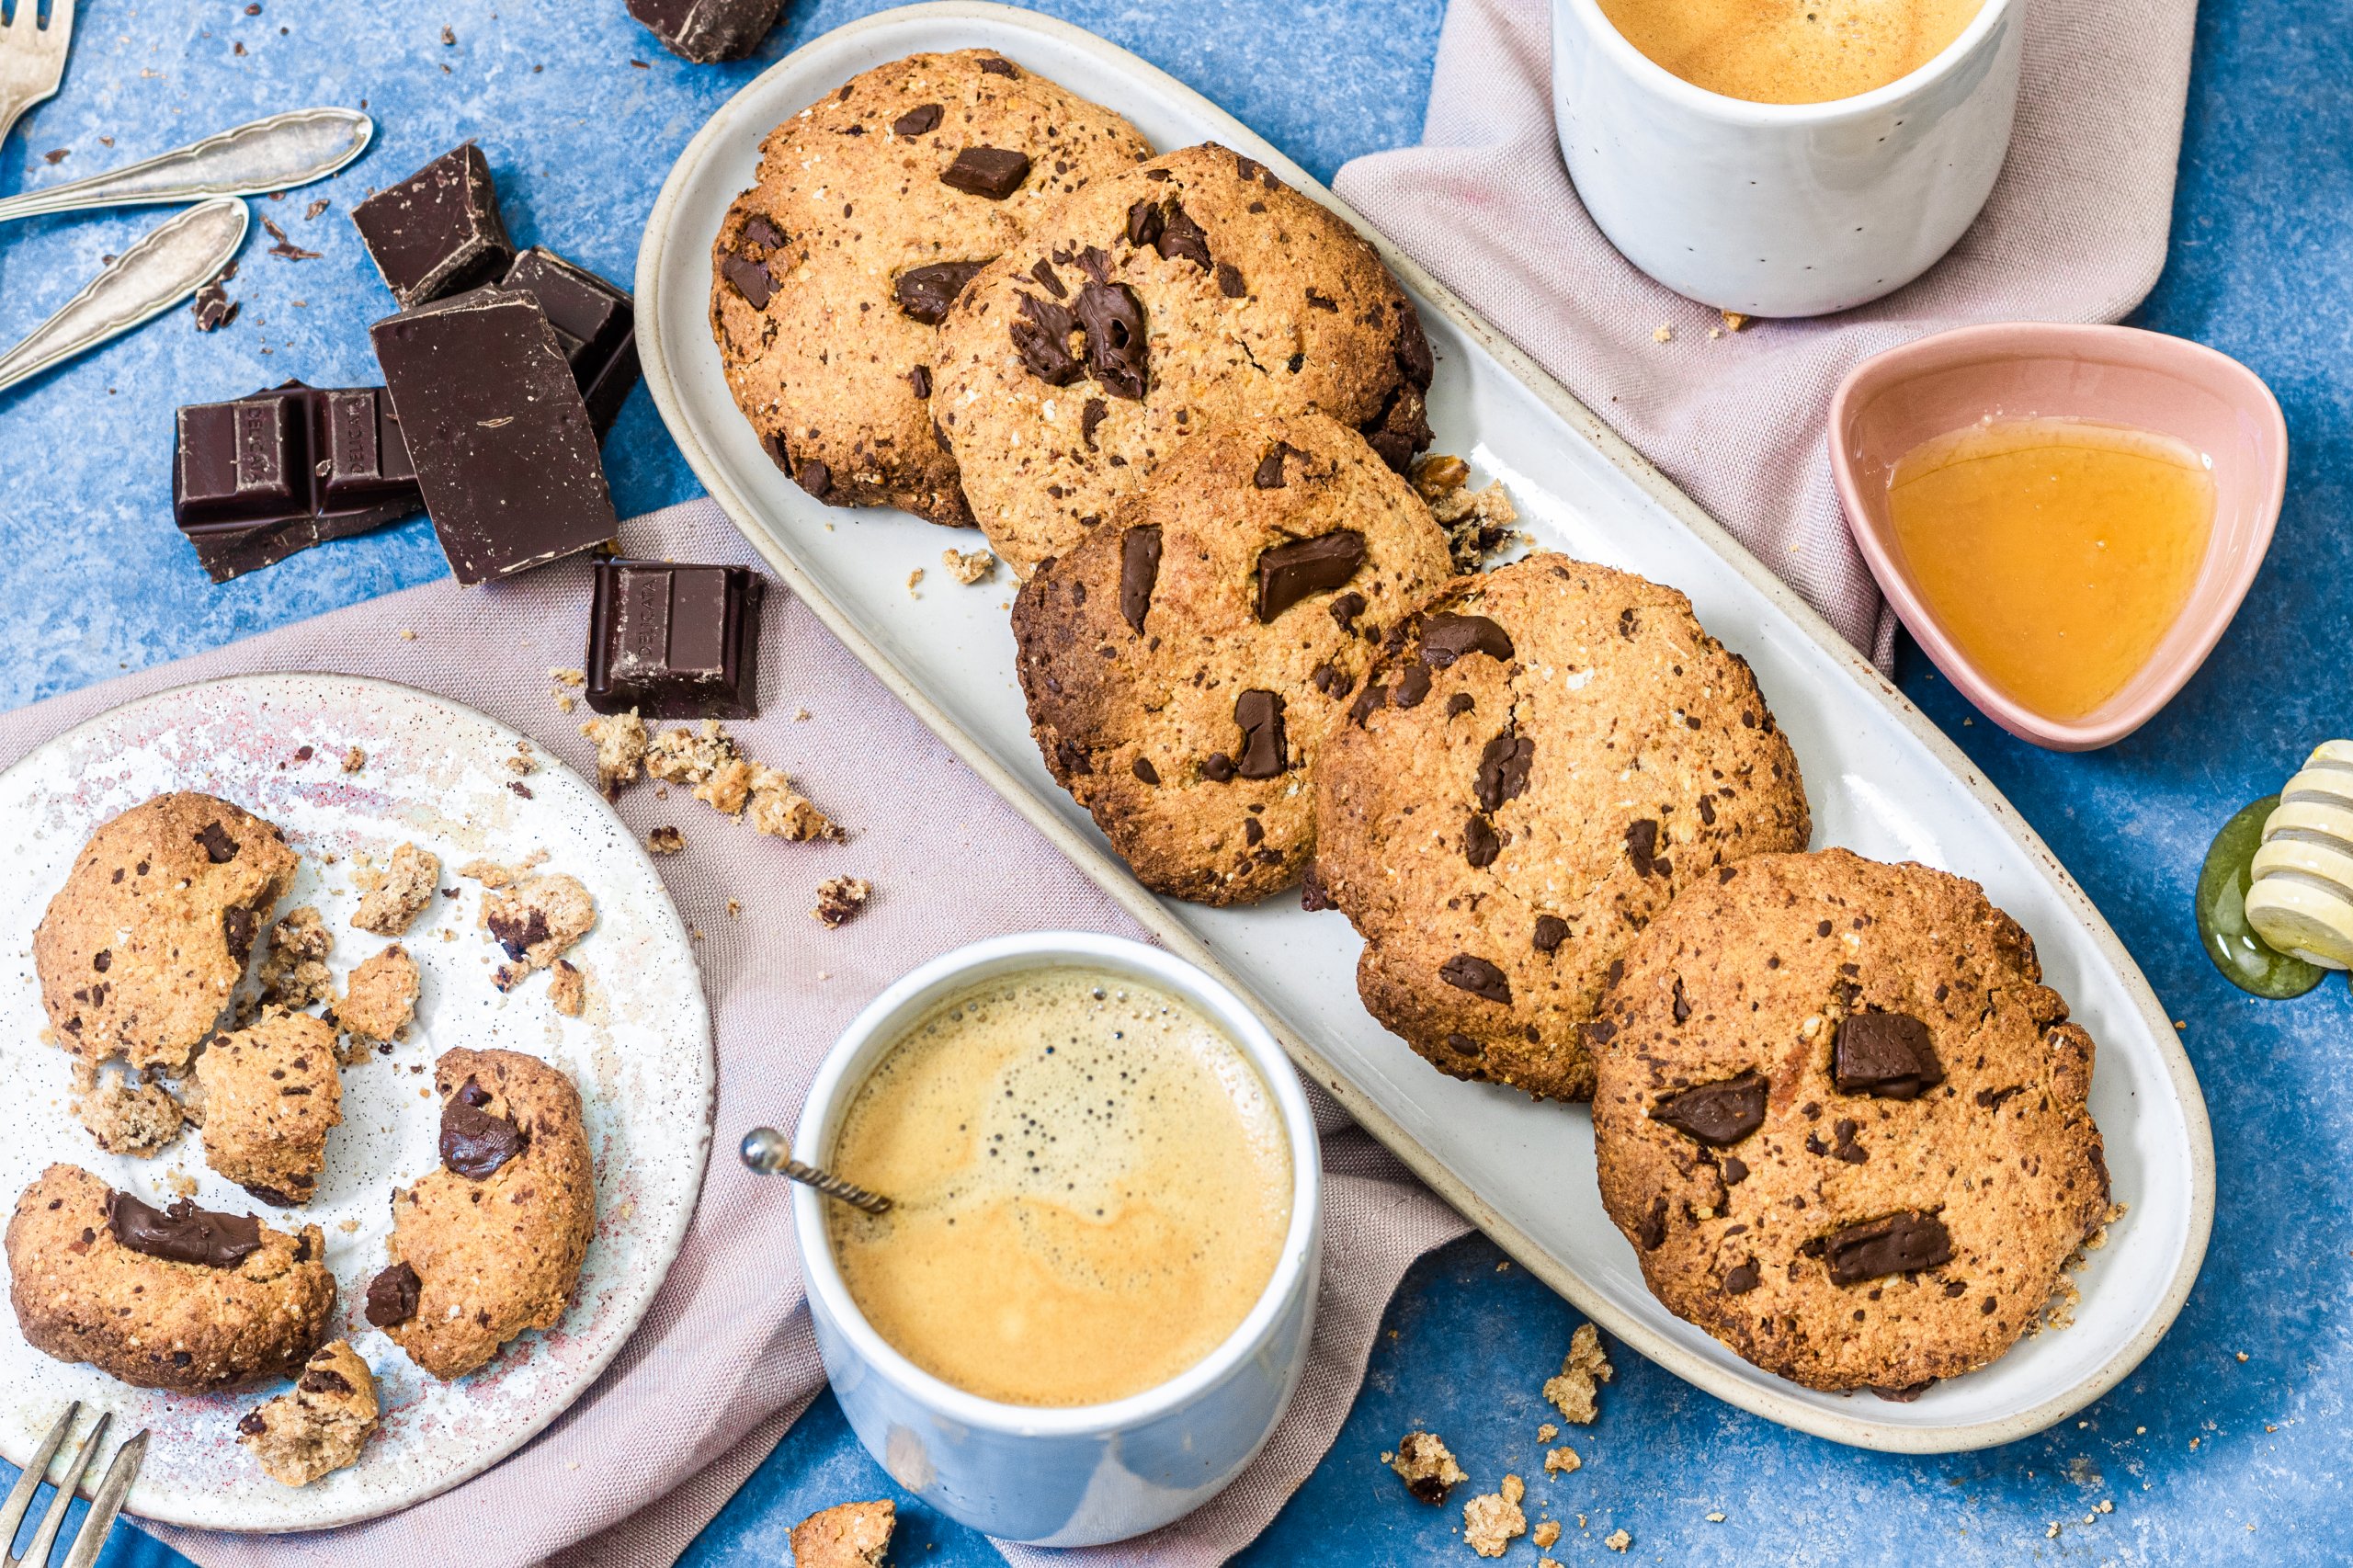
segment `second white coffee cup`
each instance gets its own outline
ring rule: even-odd
[[[1688,83],[1643,55],[1608,21],[1596,0],[1552,0],[1553,104],[1560,146],[1579,196],[1597,224],[1630,262],[1668,287],[1705,304],[1761,316],[1807,316],[1841,310],[1883,296],[1922,274],[1953,245],[1985,204],[2007,152],[2018,91],[2024,11],[2018,0],[1988,0],[1960,38],[1923,67],[1870,93],[1817,104],[1764,104],[1724,97]]]
[[[1290,1219],[1272,1277],[1242,1324],[1205,1359],[1161,1386],[1112,1403],[1069,1408],[1019,1406],[981,1398],[927,1373],[886,1342],[859,1312],[835,1261],[822,1196],[803,1186],[793,1188],[794,1219],[818,1346],[835,1394],[859,1440],[898,1483],[959,1521],[997,1538],[1058,1547],[1098,1544],[1154,1530],[1202,1505],[1238,1475],[1273,1431],[1304,1369],[1312,1338],[1320,1274],[1321,1164],[1313,1115],[1293,1069],[1269,1031],[1233,993],[1188,962],[1138,942],[1087,933],[1049,932],[991,938],[942,956],[903,977],[858,1015],[820,1068],[792,1139],[795,1157],[824,1166],[849,1105],[873,1069],[936,1005],[983,982],[1026,971],[1072,966],[1131,975],[1191,1004],[1226,1034],[1265,1082],[1284,1127],[1293,1175]]]

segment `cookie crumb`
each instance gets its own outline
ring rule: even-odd
[[[1458,571],[1472,572],[1510,540],[1518,511],[1499,481],[1476,491],[1470,489],[1471,471],[1461,458],[1433,452],[1417,460],[1412,475],[1412,484],[1447,536],[1450,556]]]
[[[683,834],[675,825],[659,825],[651,830],[646,837],[646,846],[649,852],[657,856],[670,856],[683,852],[687,846]]]
[[[551,681],[563,686],[577,687],[585,685],[585,675],[581,669],[551,668],[548,673]]]
[[[988,550],[962,551],[950,549],[942,551],[942,560],[950,574],[961,585],[973,585],[991,578],[995,574],[997,563],[995,556]]]
[[[1724,329],[1732,333],[1739,333],[1752,319],[1749,314],[1724,308],[1721,312]]]
[[[284,1485],[299,1487],[355,1461],[379,1421],[379,1402],[372,1372],[346,1340],[334,1340],[313,1354],[291,1390],[247,1413],[237,1422],[237,1443],[252,1450],[265,1472]]]
[[[1662,324],[1654,330],[1652,336],[1655,343],[1664,344],[1673,341],[1674,332],[1671,324]]]
[[[551,964],[549,992],[551,1003],[558,1013],[565,1017],[577,1017],[584,1014],[586,997],[586,975],[585,971],[563,959],[558,959]]]
[[[793,842],[842,841],[847,835],[794,788],[784,772],[746,757],[715,721],[706,721],[699,732],[676,728],[653,740],[646,752],[643,766],[648,776],[663,782],[687,784],[695,797],[733,818],[749,822],[756,832]]]
[[[1532,1544],[1539,1549],[1548,1549],[1557,1542],[1562,1533],[1562,1527],[1558,1520],[1546,1519],[1541,1521],[1534,1528],[1531,1537]]]
[[[510,960],[494,973],[494,984],[507,992],[535,970],[549,967],[594,927],[597,915],[593,898],[576,878],[562,873],[531,876],[505,890],[486,891],[483,902],[483,922]]]
[[[727,913],[731,918],[737,918],[741,916],[743,907],[739,900],[732,897],[727,902]]]
[[[273,923],[264,956],[256,971],[262,1002],[293,1010],[332,998],[333,978],[324,960],[332,951],[334,938],[314,906],[301,905]]]
[[[383,871],[363,867],[358,878],[364,891],[360,903],[351,921],[356,927],[381,936],[399,937],[430,901],[438,888],[439,858],[410,842],[397,846]]]
[[[1415,1429],[1401,1438],[1394,1455],[1383,1455],[1383,1460],[1395,1471],[1414,1496],[1432,1506],[1442,1506],[1452,1487],[1469,1478],[1446,1445],[1436,1434]]]
[[[820,884],[817,890],[817,903],[812,913],[813,917],[829,928],[837,928],[859,913],[870,900],[872,888],[867,880],[837,875]]]
[[[347,1038],[338,1058],[347,1064],[364,1058],[369,1047],[384,1049],[405,1035],[422,989],[417,963],[397,942],[363,961],[347,976],[344,998],[334,1006],[335,1021]]]
[[[1626,1551],[1631,1546],[1633,1539],[1628,1531],[1621,1528],[1613,1531],[1604,1539],[1603,1544],[1610,1550],[1621,1553]]]
[[[1520,1504],[1525,1493],[1524,1483],[1517,1474],[1506,1474],[1497,1493],[1475,1496],[1464,1504],[1463,1539],[1478,1556],[1492,1558],[1504,1555],[1511,1540],[1527,1533],[1528,1526]]]
[[[906,580],[906,588],[911,597],[921,597],[917,589],[925,575],[925,569],[918,567],[911,571]]]
[[[409,642],[416,641],[418,633],[412,629],[403,628],[398,634],[402,640]]]
[[[507,770],[518,777],[528,777],[537,770],[538,764],[533,756],[518,752],[505,758],[505,765]]]
[[[1722,1511],[1711,1511],[1705,1516],[1706,1521],[1712,1523],[1721,1523],[1726,1520],[1727,1516]]]
[[[650,742],[647,730],[634,707],[626,713],[592,718],[579,725],[579,733],[595,744],[597,786],[609,798],[616,796],[621,787],[638,780]]]
[[[1581,1468],[1582,1462],[1580,1456],[1564,1445],[1547,1450],[1543,1463],[1546,1473],[1571,1473]]]
[[[159,1082],[129,1071],[102,1073],[94,1064],[77,1060],[74,1066],[74,1113],[104,1152],[140,1158],[152,1155],[178,1137],[185,1119],[179,1104]]]
[[[794,1568],[881,1568],[895,1523],[895,1506],[891,1500],[843,1504],[812,1515],[791,1528],[789,1539]]]
[[[1541,1443],[1550,1443],[1559,1436],[1559,1428],[1554,1423],[1547,1422],[1540,1425],[1536,1433],[1537,1440]]]
[[[343,772],[355,775],[364,769],[368,759],[367,753],[360,746],[353,745],[347,750],[341,764]]]
[[[1597,1385],[1609,1381],[1615,1373],[1602,1347],[1597,1329],[1589,1322],[1576,1328],[1560,1374],[1545,1382],[1541,1393],[1570,1422],[1587,1426],[1596,1419]]]

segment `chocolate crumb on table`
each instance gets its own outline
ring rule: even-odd
[[[128,1070],[106,1072],[87,1062],[74,1062],[74,1113],[103,1151],[113,1154],[141,1157],[152,1155],[176,1138],[185,1120],[180,1105],[160,1083]]]
[[[598,787],[610,799],[623,787],[639,779],[649,742],[647,728],[634,708],[626,712],[592,718],[579,725],[579,733],[596,745],[596,764]]]
[[[1383,1458],[1415,1498],[1433,1506],[1442,1506],[1452,1487],[1469,1478],[1445,1443],[1434,1434],[1415,1429],[1400,1439],[1395,1453]]]
[[[360,963],[347,979],[345,995],[334,1007],[335,1021],[348,1040],[340,1058],[347,1063],[363,1056],[369,1047],[387,1052],[392,1043],[403,1037],[414,1017],[422,984],[417,964],[397,942]]]
[[[1506,1474],[1497,1493],[1474,1496],[1463,1505],[1465,1542],[1479,1557],[1503,1557],[1511,1540],[1527,1533],[1527,1519],[1520,1505],[1525,1494],[1525,1484],[1517,1474]]]
[[[871,898],[871,885],[867,880],[837,875],[821,883],[817,890],[817,903],[812,912],[813,917],[829,928],[837,928],[862,911]]]
[[[997,563],[995,556],[989,550],[960,551],[950,549],[942,551],[943,562],[949,573],[961,585],[971,585],[983,582],[995,574]]]
[[[297,1010],[333,996],[333,978],[324,962],[332,950],[335,939],[313,905],[301,905],[281,917],[272,925],[266,951],[256,971],[263,1003]]]
[[[551,965],[550,1003],[560,1015],[574,1017],[581,1017],[585,1011],[586,996],[586,971],[564,959],[558,959]]]
[[[808,1517],[790,1531],[792,1568],[881,1568],[895,1523],[895,1505],[889,1500],[838,1505]]]
[[[687,846],[683,834],[675,825],[659,825],[650,831],[645,841],[648,851],[655,856],[670,856],[683,852]]]
[[[397,846],[384,869],[363,869],[358,875],[364,895],[351,921],[357,928],[384,937],[399,937],[428,904],[438,885],[439,863],[438,857],[410,842]]]
[[[1609,1381],[1615,1372],[1602,1347],[1597,1329],[1589,1323],[1579,1325],[1573,1335],[1571,1348],[1564,1358],[1560,1373],[1543,1384],[1543,1397],[1557,1407],[1568,1421],[1587,1426],[1597,1418],[1597,1385]]]

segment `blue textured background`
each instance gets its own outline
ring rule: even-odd
[[[1622,1526],[1643,1562],[2345,1562],[2353,1530],[2346,1381],[2353,1348],[2353,1243],[2336,1154],[2353,1130],[2347,987],[2336,981],[2298,1003],[2261,1004],[2231,990],[2200,958],[2188,904],[2211,831],[2244,801],[2271,790],[2313,742],[2353,731],[2353,36],[2342,6],[2295,0],[2208,0],[2202,9],[2170,267],[2137,323],[2211,343],[2258,369],[2287,408],[2294,460],[2277,545],[2233,631],[2182,698],[2127,744],[2084,757],[2038,753],[1982,722],[1906,647],[1902,684],[2024,811],[2110,917],[2185,1029],[2213,1113],[2222,1198],[2207,1268],[2173,1333],[2120,1390],[2045,1437],[1980,1454],[1916,1460],[1849,1451],[1736,1413],[1624,1353],[1597,1426],[1571,1434],[1586,1468],[1529,1488],[1569,1525],[1555,1559],[1607,1562],[1600,1537]],[[239,0],[86,0],[66,88],[0,150],[0,193],[97,170],[256,115],[310,102],[366,103],[381,128],[376,147],[335,181],[254,205],[321,258],[276,259],[258,232],[231,288],[242,317],[209,338],[176,314],[0,401],[0,706],[19,704],[437,575],[442,562],[423,523],[315,551],[221,589],[208,585],[169,525],[170,410],[297,375],[325,385],[373,381],[363,325],[390,307],[345,217],[351,202],[469,134],[486,144],[514,232],[626,281],[642,219],[673,157],[709,111],[767,60],[875,5],[801,3],[754,62],[704,69],[672,61],[607,0],[438,0],[432,6],[271,0],[252,18]],[[1467,1562],[1455,1513],[1413,1504],[1377,1457],[1414,1424],[1444,1433],[1483,1489],[1508,1469],[1540,1475],[1539,1392],[1577,1316],[1477,1237],[1424,1260],[1392,1303],[1366,1388],[1336,1447],[1244,1562]],[[1043,6],[1142,52],[1253,123],[1321,177],[1352,155],[1415,140],[1443,5],[1438,0],[1096,0]],[[823,1398],[689,1553],[698,1568],[781,1562],[789,1525],[819,1506],[893,1492]],[[0,340],[28,330],[155,217],[134,213],[18,224],[0,250]],[[631,513],[692,495],[695,484],[641,392],[607,448],[619,505]],[[904,1499],[899,1563],[995,1564],[987,1544]],[[109,1568],[178,1561],[127,1530],[104,1557]]]

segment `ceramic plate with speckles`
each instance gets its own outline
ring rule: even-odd
[[[0,1152],[0,1197],[13,1198],[51,1162],[73,1162],[159,1206],[190,1188],[200,1206],[320,1224],[339,1291],[334,1326],[374,1369],[385,1415],[357,1463],[299,1490],[270,1481],[233,1438],[238,1415],[287,1384],[199,1397],[139,1390],[33,1350],[9,1318],[0,1324],[0,1451],[19,1464],[69,1399],[114,1414],[118,1436],[150,1426],[155,1436],[129,1511],[153,1519],[217,1530],[282,1531],[343,1525],[407,1506],[481,1472],[538,1433],[596,1380],[642,1316],[684,1238],[708,1156],[716,1074],[709,1017],[688,934],[645,853],[588,781],[532,751],[517,733],[459,703],[388,682],[325,674],[236,677],[156,694],[86,722],[0,774],[0,855],[11,890],[0,912],[0,1103],[11,1108]],[[440,857],[444,891],[401,939],[424,971],[418,1021],[392,1050],[343,1069],[344,1122],[332,1132],[318,1195],[300,1211],[270,1211],[206,1166],[194,1128],[152,1160],[106,1155],[74,1116],[70,1057],[47,1044],[30,950],[33,929],[93,828],[155,794],[184,790],[217,794],[278,824],[303,864],[280,911],[314,903],[334,934],[335,982],[390,940],[353,929],[357,861],[412,841]],[[424,1372],[360,1314],[366,1280],[384,1264],[392,1190],[435,1167],[438,1117],[430,1064],[460,1045],[527,1051],[567,1071],[582,1092],[597,1177],[598,1222],[571,1307],[555,1329],[518,1337],[478,1374],[444,1385]],[[481,888],[455,869],[476,858],[514,865],[537,852],[585,884],[597,903],[597,926],[569,955],[590,977],[584,1017],[558,1016],[540,973],[502,996],[490,981],[499,951],[480,925]],[[529,754],[535,769],[519,778],[507,759]],[[367,758],[356,772],[343,765],[354,746]]]

